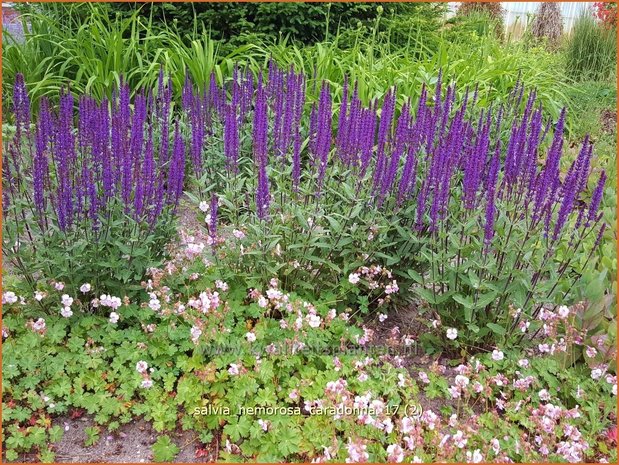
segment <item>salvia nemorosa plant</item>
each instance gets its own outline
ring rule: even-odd
[[[55,112],[44,98],[36,121],[32,125],[24,80],[19,75],[15,85],[15,134],[5,146],[3,169],[4,191],[4,252],[34,287],[38,273],[73,285],[88,282],[108,291],[117,290],[122,296],[138,284],[145,270],[162,257],[162,251],[172,232],[171,222],[183,190],[186,148],[178,123],[171,124],[171,88],[162,84],[157,95],[139,93],[131,104],[129,86],[122,84],[111,100],[98,102],[88,96],[80,96],[77,102],[69,91],[62,92]],[[193,160],[195,167],[200,160]]]
[[[251,236],[241,249],[233,273],[263,279],[277,272],[287,286],[334,289],[356,268],[376,262],[392,268],[411,290],[443,318],[443,323],[466,328],[475,339],[520,330],[544,305],[570,298],[584,261],[584,267],[604,232],[599,206],[606,174],[591,172],[592,146],[586,138],[579,153],[562,172],[565,110],[557,121],[546,119],[533,91],[526,96],[522,82],[516,85],[504,106],[477,108],[477,89],[460,90],[444,83],[440,74],[433,93],[424,86],[416,102],[397,95],[397,89],[386,89],[382,101],[362,102],[358,96],[358,83],[344,82],[340,92],[327,83],[312,82],[306,92],[304,76],[280,70],[271,62],[267,78],[259,75],[255,87],[242,88],[240,80],[218,90],[218,95],[238,110],[233,131],[224,132],[224,146],[239,147],[237,140],[245,140],[240,150],[224,151],[223,166],[235,166],[239,159],[245,189],[230,189],[237,172],[229,170],[223,181],[213,179],[229,202],[220,217]],[[218,162],[217,139],[203,148],[214,164]],[[228,113],[210,109],[211,117],[229,128]],[[239,100],[253,101],[253,105],[237,106]],[[509,314],[508,307],[523,308]]]
[[[387,88],[382,101],[361,102],[358,83],[346,80],[336,92],[332,84],[317,82],[292,70],[279,70],[272,62],[264,75],[254,76],[235,68],[232,79],[220,85],[213,76],[207,89],[196,89],[187,80],[176,124],[170,128],[170,123],[169,90],[160,83],[157,95],[135,98],[133,117],[118,116],[113,123],[123,128],[143,127],[143,137],[133,131],[122,148],[111,130],[109,148],[123,163],[128,155],[117,156],[115,148],[146,163],[149,143],[154,146],[153,171],[167,175],[165,204],[173,209],[182,186],[181,151],[191,163],[190,174],[200,196],[211,203],[210,234],[229,235],[233,248],[214,252],[236,278],[259,282],[278,274],[285,287],[335,293],[335,299],[345,299],[359,291],[348,283],[348,275],[360,267],[377,263],[394,271],[404,295],[417,297],[421,310],[435,313],[445,324],[461,328],[474,340],[516,332],[545,306],[574,298],[574,286],[605,231],[599,208],[606,174],[591,172],[592,144],[586,139],[569,164],[563,157],[565,110],[557,121],[546,119],[533,91],[525,97],[524,86],[518,82],[504,106],[479,107],[477,89],[459,89],[439,76],[433,91],[424,85],[416,102]],[[126,164],[114,165],[113,185],[126,214],[136,216],[139,178],[123,176]],[[57,212],[60,199],[81,197],[81,212],[92,208],[88,193],[66,192],[71,183],[43,181],[43,191],[55,188],[45,199]],[[151,191],[139,208],[159,209]],[[17,136],[14,151],[24,155],[23,143],[30,138]],[[172,150],[160,149],[170,141],[159,133],[173,132]],[[86,135],[84,145],[92,147],[97,136]],[[122,89],[112,112],[123,103]],[[32,166],[55,163],[51,157]],[[97,193],[104,195],[103,178]],[[5,179],[16,175],[5,169]],[[147,225],[152,217],[144,212]],[[160,186],[157,180],[147,188]],[[376,305],[368,300],[362,306]]]

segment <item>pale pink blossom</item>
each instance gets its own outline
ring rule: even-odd
[[[137,371],[142,374],[147,372],[148,368],[148,366],[147,362],[143,361],[139,361],[136,365],[136,371]]]
[[[482,455],[479,449],[475,449],[473,452],[469,451],[466,452],[466,457],[467,463],[480,463],[484,460]]]
[[[565,319],[569,316],[570,312],[570,309],[566,306],[560,306],[558,310],[558,314],[560,318]]]
[[[38,318],[32,325],[32,329],[37,332],[41,332],[45,331],[46,327],[46,323],[44,319],[42,318]]]
[[[147,389],[151,388],[153,386],[153,382],[152,379],[148,378],[144,379],[143,379],[141,383],[141,387]]]
[[[8,292],[3,292],[2,299],[2,303],[5,304],[11,304],[15,303],[19,300],[17,296],[14,292],[10,291],[6,291]]]
[[[90,292],[91,288],[91,286],[89,283],[85,283],[80,286],[80,290],[82,293],[86,293]]]
[[[228,371],[229,374],[234,376],[235,375],[239,375],[240,373],[240,365],[232,363],[229,368]]]
[[[456,446],[457,447],[461,449],[465,447],[469,439],[465,438],[464,433],[460,430],[458,430],[453,436],[453,441]]]
[[[586,355],[590,358],[592,358],[596,356],[597,354],[597,350],[593,347],[588,346],[586,349]]]
[[[73,314],[73,312],[69,306],[64,306],[60,311],[61,316],[62,316],[65,318],[70,318]]]
[[[321,318],[317,315],[308,315],[307,318],[308,323],[310,327],[314,328],[318,328],[321,324],[322,322]]]
[[[387,447],[387,455],[388,453],[387,461],[391,463],[401,463],[404,459],[404,451],[400,445],[396,444],[392,444]]]

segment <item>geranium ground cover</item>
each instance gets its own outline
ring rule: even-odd
[[[195,255],[195,241],[184,242],[164,268],[152,270],[143,285],[149,296],[135,301],[106,295],[98,297],[86,285],[74,300],[65,294],[61,283],[45,283],[34,297],[4,292],[4,418],[8,459],[35,457],[48,462],[54,458],[54,442],[61,438],[64,428],[51,420],[58,415],[76,418],[91,414],[99,425],[86,434],[90,445],[102,440],[104,426],[110,438],[123,433],[124,425],[143,416],[162,434],[152,448],[154,460],[171,461],[180,450],[168,437],[178,430],[194,431],[197,457],[223,461],[408,462],[458,461],[463,462],[614,461],[616,434],[616,377],[613,373],[614,343],[606,337],[591,337],[577,327],[583,308],[561,306],[557,312],[543,311],[537,321],[545,328],[533,347],[500,346],[486,353],[468,354],[457,358],[425,357],[415,347],[418,331],[392,316],[381,315],[377,321],[356,325],[351,310],[337,310],[331,302],[309,301],[281,289],[278,279],[250,291],[232,288],[219,278],[221,269]],[[438,325],[429,329],[437,338],[458,340],[458,333]],[[61,314],[42,317],[34,302],[66,309]],[[86,314],[89,303],[105,310],[106,316]],[[582,349],[585,363],[572,364]],[[55,357],[39,357],[38,353],[54,353]]]
[[[381,99],[364,102],[359,96],[360,82],[322,83],[292,69],[279,69],[273,61],[257,75],[238,67],[223,83],[213,75],[207,88],[197,88],[188,78],[178,97],[162,69],[156,88],[132,89],[122,82],[108,100],[72,95],[67,88],[54,103],[43,99],[36,117],[31,115],[26,84],[19,75],[14,88],[14,132],[5,144],[3,168],[4,253],[18,276],[3,294],[4,314],[5,413],[7,459],[36,448],[40,459],[53,459],[53,449],[42,445],[62,433],[50,421],[54,415],[85,411],[113,432],[138,415],[152,421],[156,431],[194,430],[204,448],[215,448],[212,459],[235,461],[467,461],[612,460],[616,387],[614,338],[589,332],[587,313],[590,303],[579,301],[579,281],[607,228],[599,208],[607,174],[592,168],[596,150],[587,136],[570,157],[565,149],[565,109],[554,122],[519,81],[502,105],[481,106],[477,88],[460,89],[439,71],[436,79],[421,85],[417,98],[386,89]],[[162,436],[153,448],[156,460],[171,460],[176,447]],[[243,404],[272,410],[240,415],[233,409]],[[46,351],[55,357],[38,360],[28,350]],[[189,232],[182,216],[199,220]]]

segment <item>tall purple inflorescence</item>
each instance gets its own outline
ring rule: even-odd
[[[332,132],[332,106],[331,95],[327,84],[323,83],[320,94],[318,106],[316,110],[316,126],[314,154],[314,165],[317,171],[316,187],[315,196],[320,198],[321,194],[331,146]]]
[[[235,174],[238,173],[239,141],[239,119],[237,116],[236,107],[233,105],[226,105],[224,116],[224,151],[226,158],[226,166],[229,171]]]
[[[262,75],[258,80],[257,91],[254,114],[253,143],[254,160],[258,171],[258,179],[256,193],[256,205],[258,217],[262,220],[268,216],[270,202],[269,183],[267,172],[268,152],[268,122],[266,90],[263,85],[262,80]]]
[[[588,210],[586,226],[589,226],[592,222],[596,220],[599,207],[601,203],[604,187],[607,177],[605,171],[601,172],[598,182],[592,196],[591,202]]]
[[[497,148],[495,154],[490,163],[488,174],[489,181],[487,186],[486,197],[485,223],[484,230],[484,247],[485,251],[488,251],[494,235],[494,227],[496,216],[496,204],[495,206],[496,189],[500,164],[500,144],[497,144]]]
[[[39,121],[36,129],[35,142],[35,150],[33,162],[33,200],[38,213],[42,218],[46,209],[45,188],[49,183],[48,151],[53,135],[53,130],[48,100],[45,97],[41,102],[39,116]]]
[[[563,140],[563,134],[565,119],[565,109],[563,109],[557,123],[552,144],[547,157],[545,166],[537,181],[533,218],[533,222],[536,223],[548,212],[550,203],[555,200],[555,196],[559,183],[559,163],[562,152]]]
[[[294,101],[293,124],[293,154],[292,179],[293,191],[297,192],[299,187],[301,170],[301,121],[303,113],[305,101],[305,80],[301,74],[296,76],[295,89],[296,92]]]
[[[198,90],[187,77],[179,97],[180,105],[173,105],[173,86],[161,70],[156,90],[132,90],[123,79],[110,100],[97,101],[90,96],[75,97],[63,89],[56,114],[43,98],[36,123],[30,131],[30,106],[23,77],[16,77],[13,100],[18,135],[6,146],[3,174],[7,184],[2,204],[6,210],[25,184],[31,183],[32,211],[43,229],[48,223],[68,233],[89,222],[96,237],[119,212],[152,230],[162,215],[175,210],[183,193],[187,159],[197,179],[210,183],[211,209],[210,233],[214,236],[217,226],[217,189],[222,186],[242,189],[251,184],[251,191],[241,193],[242,204],[249,208],[254,187],[255,215],[262,221],[275,217],[290,199],[296,202],[312,203],[318,208],[330,205],[343,183],[351,183],[359,199],[378,216],[405,211],[409,225],[434,241],[461,219],[484,227],[484,253],[491,251],[495,230],[521,220],[528,237],[546,234],[549,251],[570,231],[571,241],[597,227],[607,174],[603,171],[587,203],[593,152],[588,136],[566,174],[561,173],[565,120],[565,109],[551,131],[534,91],[525,98],[520,81],[507,102],[477,111],[478,90],[471,99],[467,88],[461,101],[456,98],[461,91],[439,74],[433,93],[423,85],[418,100],[397,98],[395,89],[388,90],[382,100],[362,101],[367,89],[360,83],[344,78],[341,100],[334,111],[331,84],[324,82],[316,84],[318,96],[310,95],[306,106],[306,77],[292,68],[280,70],[271,59],[267,79],[235,66],[230,79],[223,78],[220,86],[213,73],[207,87]],[[254,169],[242,150],[251,143]],[[254,183],[242,178],[249,172],[254,173]],[[223,218],[229,203],[221,197]]]
[[[13,106],[15,118],[17,136],[16,140],[19,144],[21,140],[22,131],[28,132],[30,124],[30,101],[28,96],[23,74],[19,73],[15,77],[13,92]]]
[[[389,137],[395,108],[395,92],[392,88],[385,97],[381,111],[380,119],[380,123],[378,131],[377,152],[377,159],[374,173],[373,190],[375,193],[380,188],[384,174],[386,162],[385,152]]]
[[[73,219],[73,185],[71,177],[72,172],[71,167],[75,160],[75,142],[73,132],[73,96],[69,93],[63,92],[60,97],[58,121],[58,127],[56,132],[55,149],[55,158],[58,186],[56,198],[58,202],[56,206],[58,222],[60,229],[64,231],[71,226]]]

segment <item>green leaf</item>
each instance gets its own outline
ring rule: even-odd
[[[486,326],[490,329],[496,334],[503,336],[506,334],[506,329],[503,327],[495,323],[488,323]]]
[[[468,296],[463,296],[459,294],[454,294],[452,297],[456,302],[462,305],[466,308],[472,308],[474,307],[474,303],[472,298]]]
[[[431,304],[435,304],[437,303],[437,299],[436,299],[432,290],[420,287],[417,288],[413,291],[421,298]]]
[[[471,282],[471,284],[474,289],[478,289],[480,285],[480,280],[478,276],[475,273],[473,269],[469,269],[468,272],[468,276]]]
[[[156,442],[152,446],[153,457],[154,461],[159,462],[171,462],[175,458],[179,451],[178,447],[167,435],[163,435],[158,437]]]
[[[282,428],[279,433],[278,438],[278,450],[286,457],[290,456],[291,454],[296,453],[299,449],[300,440],[301,440],[298,430],[295,428]]]
[[[497,298],[498,293],[497,291],[493,291],[483,295],[478,298],[475,307],[478,308],[483,308],[490,304],[491,303]]]
[[[414,280],[416,282],[420,284],[423,282],[423,277],[417,272],[411,269],[410,268],[407,272],[408,276]]]

